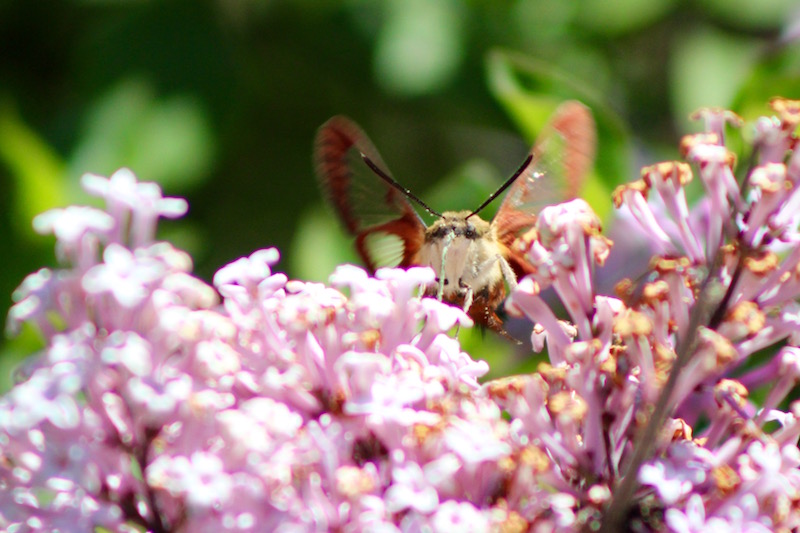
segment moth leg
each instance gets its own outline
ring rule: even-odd
[[[463,311],[467,314],[473,303],[474,297],[474,293],[473,288],[462,281],[464,280],[459,280],[459,285],[461,289],[466,289],[464,297]]]
[[[462,309],[465,314],[469,315],[470,307],[471,309],[474,299],[474,292],[471,286],[467,284],[461,279],[458,279],[459,289],[464,290],[464,301]],[[456,337],[460,331],[460,324],[457,323],[456,328]]]
[[[511,291],[515,290],[517,286],[517,280],[516,276],[514,272],[511,268],[508,262],[503,256],[497,255],[499,261],[502,274]]]

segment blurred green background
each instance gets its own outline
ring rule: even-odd
[[[517,0],[513,1],[419,0],[226,0],[210,1],[108,0],[36,1],[0,2],[0,255],[0,313],[5,317],[12,291],[28,273],[55,262],[51,239],[32,233],[31,217],[51,207],[90,202],[77,185],[84,171],[107,175],[123,165],[132,168],[141,180],[158,181],[168,195],[188,197],[191,212],[182,220],[163,222],[160,235],[193,254],[197,274],[208,281],[219,267],[258,248],[277,245],[283,253],[280,269],[302,279],[325,279],[337,262],[356,259],[319,197],[311,165],[311,147],[316,128],[334,114],[348,114],[367,131],[397,178],[438,210],[473,207],[516,169],[549,112],[566,98],[578,98],[593,108],[600,132],[600,151],[595,179],[586,187],[586,197],[603,216],[609,216],[608,194],[614,184],[634,178],[640,165],[677,156],[678,137],[689,130],[688,113],[700,106],[726,106],[748,117],[767,111],[766,102],[772,96],[800,97],[800,55],[795,39],[800,21],[797,0]],[[0,345],[4,367],[37,345],[31,333]]]

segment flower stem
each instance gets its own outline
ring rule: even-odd
[[[643,463],[652,457],[658,434],[672,408],[671,402],[673,393],[680,377],[681,371],[690,360],[696,350],[699,338],[698,333],[701,325],[709,324],[709,320],[720,312],[714,302],[721,302],[711,294],[713,276],[709,275],[704,281],[689,320],[687,333],[681,340],[678,346],[676,358],[672,366],[668,380],[662,389],[647,423],[640,435],[635,441],[634,451],[626,472],[613,492],[614,496],[605,512],[599,533],[614,533],[620,531],[631,510],[634,494],[638,486],[638,472]],[[719,260],[719,253],[714,262],[715,268]]]

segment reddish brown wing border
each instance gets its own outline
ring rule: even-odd
[[[349,233],[356,237],[356,249],[367,267],[374,272],[378,267],[366,246],[366,238],[373,233],[386,233],[395,235],[402,239],[404,244],[403,257],[399,267],[410,267],[424,239],[425,224],[401,192],[386,184],[377,176],[371,176],[366,179],[375,179],[380,193],[366,198],[356,198],[354,192],[354,165],[364,165],[359,172],[371,172],[359,156],[363,153],[374,163],[386,171],[386,167],[370,140],[356,124],[344,116],[334,116],[319,128],[315,142],[315,165],[320,186],[329,202]],[[388,215],[397,217],[381,224],[369,225],[361,218],[353,205],[354,201],[376,202]]]
[[[594,164],[597,141],[596,125],[590,110],[586,105],[576,101],[568,101],[561,105],[554,114],[549,125],[553,133],[558,133],[564,140],[564,155],[563,159],[564,175],[567,187],[565,200],[576,198],[580,193],[586,177]],[[545,135],[553,134],[545,131]]]
[[[596,128],[594,120],[588,107],[578,101],[568,101],[559,106],[543,129],[531,151],[532,158],[530,164],[511,187],[493,220],[499,243],[507,249],[507,258],[518,277],[532,272],[532,268],[523,255],[515,250],[511,244],[522,232],[535,225],[537,213],[525,207],[537,193],[538,179],[532,179],[534,174],[540,172],[545,176],[551,169],[545,168],[545,154],[550,144],[556,142],[564,149],[559,158],[559,174],[564,183],[558,193],[547,199],[551,202],[564,201],[577,197],[585,179],[594,162],[596,147]]]

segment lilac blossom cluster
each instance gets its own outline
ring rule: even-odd
[[[794,133],[800,119],[800,103],[775,99],[776,116],[756,121],[745,182],[735,178],[736,160],[725,144],[725,125],[741,125],[732,113],[713,110],[701,112],[707,132],[684,139],[685,162],[662,163],[644,169],[640,180],[619,188],[614,198],[626,222],[646,236],[654,256],[640,280],[619,282],[617,297],[596,294],[594,270],[613,252],[597,217],[582,199],[543,209],[534,228],[515,243],[535,268],[508,299],[508,311],[531,319],[533,346],[550,357],[535,373],[479,383],[489,366],[463,352],[453,332],[472,323],[462,310],[419,294],[435,277],[429,268],[382,269],[373,278],[356,266],[339,266],[327,285],[293,280],[272,271],[279,258],[275,249],[260,250],[218,270],[211,286],[191,275],[191,257],[154,237],[157,220],[183,215],[187,206],[123,169],[108,178],[86,175],[85,190],[105,200],[106,210],[78,206],[50,211],[34,219],[36,231],[55,234],[61,269],[42,269],[23,280],[7,322],[11,333],[30,323],[42,332],[47,346],[18,370],[17,383],[0,401],[0,527],[9,531],[488,531],[667,530],[678,531],[789,531],[800,527],[800,403],[787,403],[800,376],[800,232],[800,153]],[[696,172],[707,194],[691,206],[685,192]],[[567,314],[559,316],[540,292],[552,287]]]
[[[800,103],[777,98],[770,103],[777,116],[758,119],[751,132],[750,168],[743,169],[741,182],[735,177],[736,157],[725,145],[726,126],[741,127],[740,117],[724,110],[706,109],[697,113],[706,131],[684,137],[681,147],[687,162],[665,162],[643,168],[640,180],[618,187],[613,198],[630,230],[643,233],[653,250],[648,271],[636,282],[624,278],[617,286],[618,299],[594,293],[592,271],[608,257],[610,242],[600,234],[599,221],[582,199],[543,210],[536,227],[518,243],[538,272],[521,281],[509,302],[510,308],[537,323],[533,336],[534,346],[548,346],[549,361],[537,374],[520,379],[501,404],[515,422],[523,419],[528,438],[543,447],[566,485],[557,489],[574,497],[573,511],[581,526],[594,524],[603,531],[633,530],[790,532],[800,528],[800,402],[791,402],[791,390],[800,380],[800,169],[800,149],[795,134],[800,118]],[[570,320],[560,320],[539,293],[550,286],[558,295]],[[686,195],[696,171],[705,193],[701,200],[690,206]],[[757,390],[764,398],[756,404],[749,396]],[[606,501],[592,518],[598,500]]]

